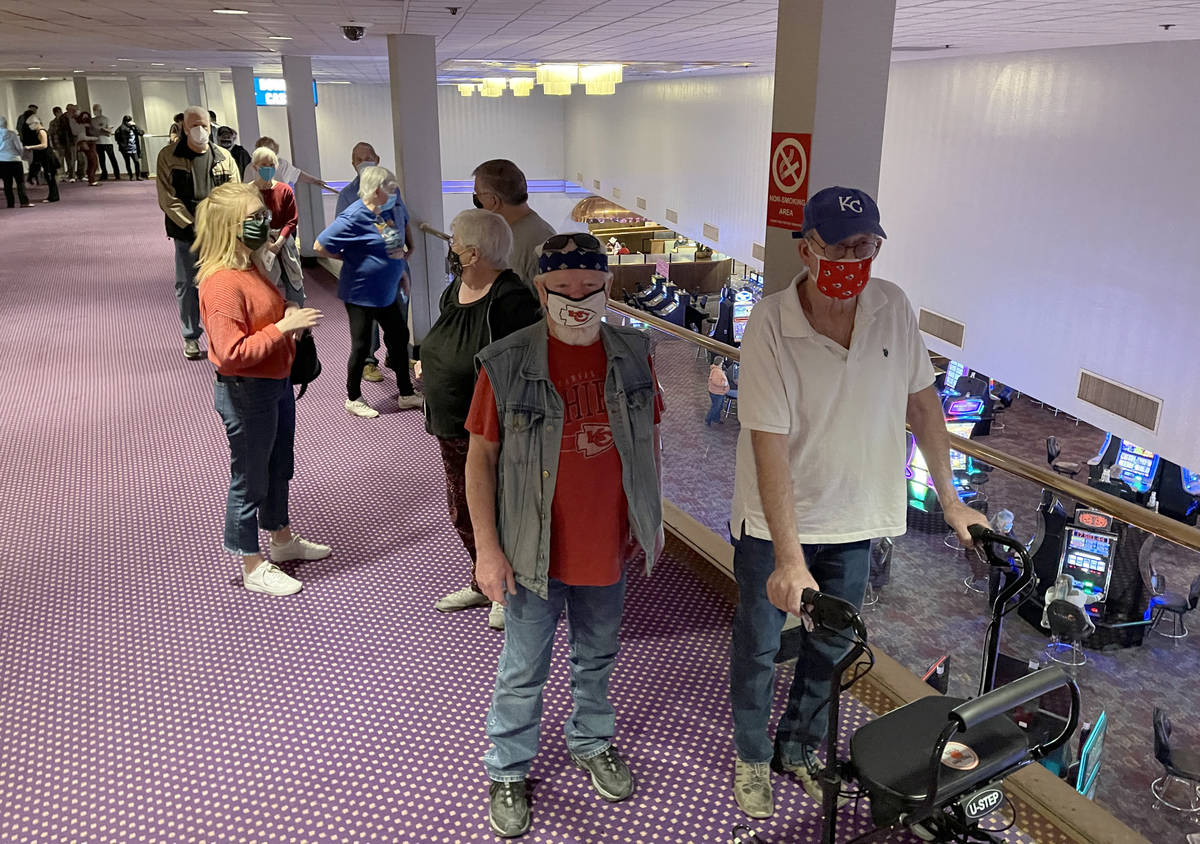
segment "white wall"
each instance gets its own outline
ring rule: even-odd
[[[901,282],[915,303],[967,323],[962,352],[930,338],[930,346],[1084,419],[1189,466],[1200,466],[1200,377],[1197,373],[1197,331],[1200,303],[1193,239],[1200,214],[1200,169],[1195,161],[1200,115],[1192,106],[1200,70],[1200,41],[1050,51],[1016,55],[899,63],[892,67],[879,201],[890,238],[879,263],[880,273]],[[1163,399],[1163,414],[1156,434],[1074,399],[1081,367]]]
[[[505,158],[514,161],[531,180],[564,178],[564,135],[566,98],[543,96],[538,90],[528,97],[514,97],[510,92],[499,98],[462,97],[454,86],[438,86],[438,97],[443,180],[468,180],[477,165],[488,159]]]
[[[639,195],[647,200],[646,216],[761,269],[761,262],[753,259],[752,244],[763,242],[766,222],[766,198],[772,105],[773,79],[768,73],[620,84],[613,96],[585,96],[580,89],[567,99],[566,174],[572,181],[582,172],[585,187],[592,190],[594,178],[601,182],[598,192],[633,210]],[[703,237],[703,223],[718,226],[719,238],[715,241]],[[665,209],[678,211],[678,223],[668,223]]]

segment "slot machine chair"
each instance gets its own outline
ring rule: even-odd
[[[1080,462],[1061,461],[1057,459],[1061,453],[1061,446],[1056,436],[1051,436],[1046,439],[1047,462],[1056,473],[1073,478],[1082,471],[1083,466]]]
[[[1045,651],[1047,658],[1060,664],[1075,667],[1085,664],[1087,660],[1080,643],[1095,630],[1095,626],[1084,609],[1066,599],[1057,599],[1052,601],[1047,608],[1047,616],[1052,638]]]
[[[1161,804],[1177,811],[1190,814],[1200,812],[1200,754],[1190,749],[1182,750],[1171,746],[1172,724],[1166,712],[1155,706],[1153,717],[1155,758],[1164,768],[1164,775],[1153,782],[1151,788],[1156,807]],[[1187,805],[1178,805],[1167,798],[1171,785],[1176,785],[1176,792],[1182,791],[1188,798]]]
[[[1155,615],[1150,628],[1159,635],[1171,639],[1182,639],[1188,635],[1183,616],[1187,613],[1195,609],[1200,601],[1200,574],[1192,582],[1186,596],[1179,593],[1165,592],[1161,595],[1155,608]],[[1165,633],[1157,629],[1159,623],[1166,612],[1173,615],[1171,633]],[[1165,589],[1165,578],[1160,578],[1161,587]]]
[[[872,541],[870,550],[869,567],[869,573],[866,592],[863,603],[864,607],[872,606],[878,603],[879,598],[878,591],[890,581],[890,573],[894,549],[894,539],[888,536]]]
[[[1041,501],[1035,515],[1036,521],[1035,536],[1027,549],[1033,565],[1035,584],[1032,597],[1018,608],[1017,612],[1040,633],[1044,633],[1041,623],[1047,589],[1052,587],[1059,573],[1059,565],[1065,540],[1065,529],[1069,519],[1062,505],[1052,490],[1043,489]]]

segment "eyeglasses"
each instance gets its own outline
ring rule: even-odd
[[[568,233],[555,235],[545,241],[541,248],[542,253],[564,251],[568,245],[573,243],[580,250],[594,252],[604,252],[603,246],[597,238],[587,233]]]
[[[843,244],[821,245],[810,239],[810,246],[819,247],[819,253],[831,260],[842,260],[851,255],[857,260],[865,260],[873,258],[878,252],[882,242],[876,238],[867,241],[863,241],[848,247]]]
[[[264,208],[246,217],[246,221],[266,222],[270,222],[272,218],[272,214],[269,210]]]

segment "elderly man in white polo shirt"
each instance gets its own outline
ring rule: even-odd
[[[805,587],[835,595],[861,607],[868,575],[870,539],[905,533],[905,421],[909,423],[930,467],[950,527],[969,545],[968,524],[986,522],[981,515],[961,504],[952,485],[947,432],[929,358],[908,299],[898,286],[869,274],[885,236],[874,199],[857,189],[834,187],[817,192],[806,205],[798,249],[807,269],[786,289],[764,298],[754,309],[743,339],[739,404],[740,433],[731,524],[739,596],[732,636],[731,693],[737,754],[734,789],[739,808],[750,817],[768,817],[775,811],[769,771],[796,775],[810,796],[821,801],[821,765],[815,752],[825,738],[824,710],[833,664],[848,646],[804,633],[789,697],[772,743],[768,733],[775,672],[774,662],[787,612],[802,614]]]

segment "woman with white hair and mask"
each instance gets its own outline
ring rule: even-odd
[[[8,127],[8,118],[0,114],[0,176],[3,180],[5,196],[8,208],[13,208],[15,204],[13,186],[15,180],[16,188],[16,198],[19,198],[21,207],[33,207],[26,194],[22,154],[23,148],[18,133]]]
[[[27,145],[25,149],[32,152],[31,171],[40,172],[44,175],[49,190],[48,197],[41,202],[50,203],[59,201],[59,191],[55,176],[58,168],[58,163],[50,146],[48,133],[37,114],[33,114],[26,121],[27,128],[36,136],[38,143],[33,145]]]
[[[475,356],[487,345],[540,320],[542,310],[534,292],[510,266],[513,239],[512,230],[501,215],[485,210],[469,209],[457,215],[451,225],[450,262],[454,280],[441,296],[439,317],[423,339],[416,371],[425,384],[426,430],[437,438],[444,466],[449,516],[471,561],[470,584],[436,601],[435,610],[451,612],[492,604],[475,579],[476,547],[466,495],[466,459],[470,440],[465,425],[476,383]],[[489,616],[489,626],[503,629],[503,606],[495,605]]]
[[[400,410],[421,408],[423,400],[415,394],[408,367],[409,330],[400,298],[400,283],[407,267],[406,257],[411,251],[413,242],[407,211],[399,196],[399,188],[394,174],[382,167],[367,167],[361,174],[358,200],[345,209],[317,238],[314,248],[318,255],[342,261],[338,284],[338,297],[345,303],[351,335],[351,352],[347,367],[347,398],[344,408],[352,415],[364,418],[378,417],[378,411],[361,399],[362,374],[370,351],[372,319],[379,323],[389,352],[387,363],[396,374],[399,395],[397,403]]]
[[[298,222],[298,212],[294,192],[289,184],[276,180],[278,159],[274,151],[266,147],[259,147],[251,155],[251,164],[255,175],[251,183],[257,190],[270,215],[268,243],[253,253],[253,261],[263,274],[272,281],[288,301],[303,307],[305,299],[302,268],[295,238]]]

